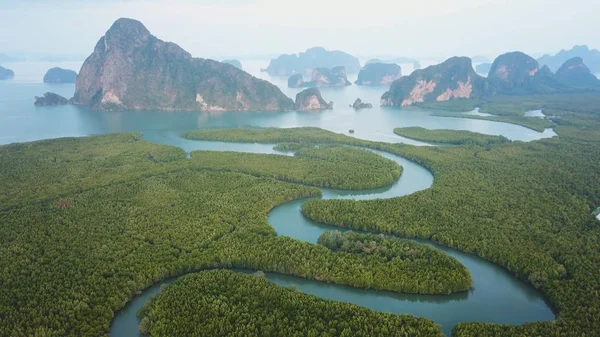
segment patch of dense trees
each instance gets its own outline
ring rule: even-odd
[[[432,321],[407,315],[398,315],[374,312],[362,307],[346,303],[321,299],[315,296],[300,293],[291,288],[277,286],[260,277],[223,270],[211,270],[182,277],[162,291],[138,313],[141,317],[140,330],[151,337],[190,336],[311,336],[315,337],[338,336],[442,336],[441,330]]]
[[[336,146],[322,146],[298,150],[297,157],[258,155],[251,167],[257,176],[206,168],[195,155],[187,160],[182,150],[142,141],[137,133],[80,138],[69,138],[0,146],[0,286],[0,336],[106,336],[115,311],[121,308],[139,291],[163,279],[202,269],[217,268],[251,268],[365,288],[421,293],[445,293],[456,285],[441,276],[449,270],[421,264],[422,270],[412,273],[410,282],[406,282],[405,267],[379,255],[330,251],[326,247],[277,236],[267,221],[266,213],[278,204],[296,199],[319,196],[321,192],[316,188],[273,180],[271,168],[256,166],[263,162],[290,168],[289,162],[307,161],[304,169],[312,171],[303,178],[327,176],[331,167],[320,162],[382,170],[387,175],[399,168],[395,163],[366,151]],[[243,154],[222,154],[230,160],[228,171],[242,171],[243,162],[233,165]],[[453,272],[463,279],[469,277],[460,266]],[[212,153],[210,159],[218,161],[218,153]]]
[[[402,169],[397,163],[369,151],[341,146],[324,145],[317,147],[303,147],[298,149],[293,157],[278,155],[268,155],[248,153],[208,151],[195,151],[191,153],[192,165],[197,168],[224,171],[234,171],[254,175],[271,177],[279,180],[296,183],[301,183],[315,186],[351,190],[374,188],[390,185],[400,177]]]
[[[432,130],[419,127],[406,127],[402,128],[395,128],[394,133],[403,137],[419,141],[441,144],[464,145],[474,145],[486,147],[496,144],[500,144],[510,142],[510,140],[503,136],[488,135],[464,130]]]
[[[420,287],[413,280],[424,278],[419,275],[427,272],[431,272],[426,279],[434,280],[439,277],[444,280],[446,290],[438,289],[438,293],[468,290],[473,283],[467,269],[455,259],[429,246],[390,236],[356,233],[350,231],[343,233],[339,231],[324,232],[318,239],[318,244],[323,245],[333,251],[381,256],[390,262],[394,261],[400,266],[404,266],[403,272],[393,276],[379,276],[395,278],[400,284],[413,284],[416,288]]]

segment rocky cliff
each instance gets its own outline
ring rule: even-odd
[[[14,72],[11,70],[0,66],[0,80],[10,79],[14,77]]]
[[[556,71],[556,78],[564,83],[565,83],[576,88],[598,88],[600,85],[600,81],[593,75],[588,67],[584,63],[582,58],[578,57],[575,57],[567,61]]]
[[[73,99],[74,104],[86,105],[97,109],[164,110],[246,111],[255,110],[286,110],[294,108],[293,101],[287,97],[275,86],[266,81],[258,79],[231,65],[207,59],[194,58],[176,44],[162,41],[150,34],[144,25],[138,21],[130,19],[118,19],[98,42],[92,54],[86,59],[77,78],[75,95]]]
[[[315,68],[331,68],[339,66],[343,66],[350,73],[357,73],[360,69],[360,63],[358,58],[344,52],[335,50],[329,51],[321,47],[314,47],[309,49],[305,53],[295,54],[285,54],[280,56],[276,59],[271,60],[269,66],[265,69],[260,69],[272,76],[290,76],[297,73],[309,76]]]
[[[297,94],[295,104],[295,110],[302,111],[307,111],[329,109],[333,109],[333,102],[327,103],[322,97],[320,91],[316,88],[308,88]]]
[[[43,83],[52,83],[56,84],[65,83],[75,83],[77,76],[76,72],[72,70],[64,69],[57,67],[48,70],[43,79]]]
[[[54,93],[48,92],[41,97],[36,96],[35,99],[34,105],[37,106],[47,106],[64,105],[69,104],[69,100],[66,98]]]
[[[533,58],[521,52],[510,52],[497,57],[493,63],[487,78],[496,89],[497,94],[518,94],[525,93],[525,89],[539,70],[538,62]]]
[[[494,93],[486,79],[476,74],[472,66],[471,60],[466,57],[453,57],[440,64],[428,67],[424,69],[416,70],[409,76],[405,76],[397,80],[392,83],[389,90],[381,97],[381,104],[385,106],[408,106],[418,102],[435,101],[445,101],[454,99],[469,98],[475,98]]]
[[[351,85],[347,78],[345,67],[341,66],[330,68],[317,68],[312,71],[311,77],[311,81],[305,83],[301,74],[292,75],[288,80],[288,87],[292,88],[309,87],[338,87]]]
[[[363,67],[358,74],[358,78],[355,82],[355,84],[360,85],[368,85],[372,86],[383,85],[389,85],[393,82],[401,77],[401,68],[398,64],[375,63],[370,63]]]

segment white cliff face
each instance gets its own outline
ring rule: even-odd
[[[408,98],[402,101],[402,106],[409,106],[415,103],[424,102],[424,97],[434,91],[436,84],[433,80],[427,82],[424,80],[420,80],[412,90]]]

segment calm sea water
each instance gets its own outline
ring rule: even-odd
[[[430,116],[431,111],[414,108],[399,109],[379,107],[379,99],[388,87],[361,87],[354,85],[342,88],[321,88],[324,99],[335,103],[334,109],[318,112],[258,112],[244,113],[174,112],[147,111],[131,112],[99,112],[76,106],[38,107],[33,106],[34,97],[49,91],[55,92],[69,98],[74,94],[74,85],[50,85],[41,83],[45,71],[54,65],[79,70],[81,61],[63,64],[45,63],[8,63],[4,65],[16,71],[14,80],[0,81],[0,144],[69,136],[82,136],[114,132],[137,131],[143,132],[145,138],[158,141],[167,133],[178,133],[185,130],[204,128],[230,128],[255,126],[272,127],[314,126],[345,134],[351,129],[355,130],[354,137],[370,140],[422,144],[393,135],[393,127],[420,126],[433,129],[439,128],[465,130],[497,135],[501,134],[513,140],[529,141],[556,135],[549,129],[541,133],[515,125],[477,120]],[[265,66],[265,62],[249,61],[243,62],[245,69],[255,75],[275,83],[290,97],[294,98],[299,89],[286,88],[287,78],[271,78],[265,73],[260,73],[260,68]],[[349,107],[357,97],[374,104],[374,108],[355,111]],[[356,75],[350,75],[350,80],[354,82]]]
[[[196,149],[227,150],[263,153],[273,153],[270,145],[190,141],[180,138],[179,133],[186,130],[202,128],[275,127],[314,126],[337,132],[348,133],[349,128],[355,130],[354,136],[362,139],[425,145],[393,135],[393,127],[412,126],[464,130],[504,136],[514,140],[528,141],[556,135],[550,130],[540,133],[515,125],[484,121],[430,116],[431,111],[414,108],[396,109],[379,107],[379,98],[387,87],[350,87],[320,89],[324,98],[335,102],[335,109],[321,112],[266,112],[242,113],[163,112],[155,111],[125,112],[99,112],[80,107],[68,106],[38,108],[33,106],[33,97],[51,91],[71,98],[75,85],[47,85],[40,82],[46,70],[54,66],[78,70],[81,63],[54,64],[48,63],[17,63],[3,65],[16,71],[16,79],[0,82],[0,144],[69,136],[83,136],[113,132],[140,131],[145,139],[159,143],[178,146],[189,152]],[[281,285],[295,284],[301,291],[326,298],[350,302],[383,312],[410,313],[435,320],[447,334],[458,321],[477,321],[516,324],[539,320],[553,320],[554,316],[539,292],[519,281],[500,268],[479,258],[441,247],[436,247],[458,259],[469,269],[475,282],[474,288],[469,292],[447,296],[406,295],[350,288],[279,275],[268,275],[269,279]],[[398,161],[404,168],[402,177],[395,185],[385,188],[361,192],[324,190],[324,199],[341,198],[366,199],[396,197],[412,193],[429,187],[433,180],[432,174],[418,164],[385,153],[388,158]],[[281,234],[312,242],[329,227],[313,223],[300,215],[300,208],[304,199],[280,205],[269,214],[269,223]],[[145,291],[116,315],[111,330],[111,336],[125,337],[138,335],[135,313],[145,301],[159,291],[158,285]],[[279,85],[288,96],[293,97],[300,90],[286,88],[287,78],[271,78],[258,70],[266,66],[265,62],[242,62],[245,69],[255,75]],[[374,108],[356,111],[347,106],[359,97],[364,101],[373,103]]]

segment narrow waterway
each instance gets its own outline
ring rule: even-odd
[[[448,248],[435,245],[427,241],[417,240],[441,250],[457,259],[468,268],[474,281],[474,286],[470,291],[451,295],[424,295],[402,294],[383,291],[368,290],[302,279],[291,276],[267,273],[267,278],[274,283],[284,286],[293,285],[303,292],[324,298],[357,304],[379,312],[407,313],[431,319],[442,326],[443,332],[450,336],[452,328],[459,322],[477,321],[507,324],[522,324],[528,322],[555,319],[554,315],[541,294],[532,287],[520,281],[501,268],[480,258]],[[396,155],[372,150],[377,153],[396,162],[403,167],[403,173],[399,180],[392,185],[384,188],[359,191],[342,191],[330,189],[323,189],[323,199],[343,199],[364,200],[399,197],[429,188],[433,182],[433,175],[424,167]],[[301,205],[308,199],[303,199],[282,204],[272,210],[268,217],[269,224],[274,227],[278,234],[314,243],[322,232],[339,228],[312,222],[301,215]],[[171,133],[166,133],[157,138],[155,134],[146,140],[182,147],[187,152],[197,149],[262,153],[278,153],[267,144],[232,143],[185,140]],[[162,284],[157,284],[138,295],[122,310],[116,314],[109,334],[113,337],[124,337],[139,336],[136,313],[146,301],[160,291]]]

